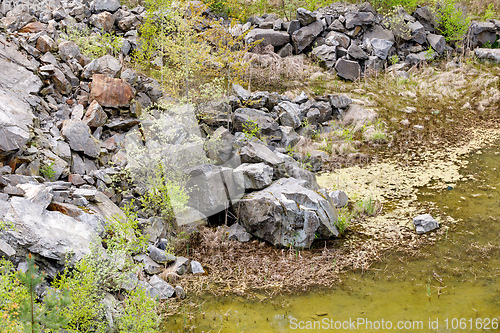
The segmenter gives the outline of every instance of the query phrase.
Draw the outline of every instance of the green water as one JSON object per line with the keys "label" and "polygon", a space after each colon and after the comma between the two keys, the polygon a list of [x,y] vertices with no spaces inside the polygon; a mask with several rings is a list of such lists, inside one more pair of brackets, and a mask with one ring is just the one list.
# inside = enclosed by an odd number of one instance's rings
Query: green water
{"label": "green water", "polygon": [[469,155],[470,164],[461,172],[470,179],[459,183],[452,189],[438,192],[425,188],[419,189],[419,203],[424,206],[434,215],[448,215],[457,220],[436,244],[423,247],[419,258],[410,258],[406,255],[392,253],[363,273],[349,273],[337,288],[265,299],[260,302],[252,302],[240,297],[214,298],[207,296],[203,299],[204,303],[195,318],[181,317],[169,318],[165,332],[185,332],[184,327],[193,327],[195,332],[317,332],[325,331],[340,332],[499,332],[498,323],[500,312],[500,243],[498,239],[500,231],[500,158],[498,149],[493,148]]}

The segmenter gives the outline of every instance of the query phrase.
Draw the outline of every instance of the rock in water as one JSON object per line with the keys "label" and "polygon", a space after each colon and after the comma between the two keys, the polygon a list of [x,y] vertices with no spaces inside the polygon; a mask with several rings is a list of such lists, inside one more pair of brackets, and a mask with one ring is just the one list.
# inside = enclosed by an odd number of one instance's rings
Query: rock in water
{"label": "rock in water", "polygon": [[413,223],[417,234],[422,234],[438,228],[440,227],[438,223],[435,219],[434,220],[430,214],[422,214],[424,215],[419,215],[413,218]]}

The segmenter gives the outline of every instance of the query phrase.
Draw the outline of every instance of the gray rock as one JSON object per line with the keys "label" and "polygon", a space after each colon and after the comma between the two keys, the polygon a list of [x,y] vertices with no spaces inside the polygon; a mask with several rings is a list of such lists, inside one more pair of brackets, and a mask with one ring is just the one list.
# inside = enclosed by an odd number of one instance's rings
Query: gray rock
{"label": "gray rock", "polygon": [[253,164],[245,163],[234,169],[234,173],[240,173],[244,180],[245,189],[258,190],[262,189],[268,186],[272,183],[273,175],[273,168],[263,163],[259,163]]}
{"label": "gray rock", "polygon": [[268,165],[273,167],[274,171],[280,167],[285,161],[277,155],[264,145],[260,143],[251,141],[244,146],[240,149],[240,155],[242,163],[260,163],[262,162]]}
{"label": "gray rock", "polygon": [[122,66],[118,60],[110,55],[106,55],[94,60],[87,65],[86,65],[82,74],[82,77],[86,79],[91,79],[94,74],[104,74],[110,77],[115,78],[119,77]]}
{"label": "gray rock", "polygon": [[394,34],[391,30],[387,29],[384,29],[382,26],[378,25],[374,25],[372,28],[365,32],[364,37],[366,39],[374,39],[374,38],[392,41],[393,42],[395,42],[395,38]]}
{"label": "gray rock", "polygon": [[90,128],[96,128],[104,125],[108,119],[107,115],[99,104],[95,99],[89,106],[82,120],[84,122],[83,123],[87,124]]}
{"label": "gray rock", "polygon": [[291,36],[293,33],[301,28],[300,22],[297,20],[294,20],[290,21],[288,26],[286,30],[289,35]]}
{"label": "gray rock", "polygon": [[181,275],[185,274],[189,269],[190,260],[184,257],[177,257],[176,260],[173,265],[169,267],[167,271],[171,272],[175,272],[176,274]]}
{"label": "gray rock", "polygon": [[16,253],[16,252],[8,243],[1,239],[0,240],[0,253],[5,256],[9,257],[13,257]]}
{"label": "gray rock", "polygon": [[338,19],[336,19],[329,25],[328,29],[332,31],[343,32],[346,30],[344,24]]}
{"label": "gray rock", "polygon": [[153,289],[148,291],[152,298],[153,297],[157,297],[161,300],[165,300],[173,296],[175,292],[175,290],[172,286],[162,279],[156,275],[154,275],[149,279],[149,284],[152,288]]}
{"label": "gray rock", "polygon": [[357,26],[370,25],[374,23],[375,18],[373,14],[369,12],[356,12],[350,11],[345,14],[345,27],[350,30],[351,29],[355,28]]}
{"label": "gray rock", "polygon": [[435,55],[431,55],[426,51],[421,51],[423,52],[409,54],[405,59],[405,63],[410,64],[408,65],[413,66],[433,60],[434,56]]}
{"label": "gray rock", "polygon": [[367,109],[357,104],[350,104],[343,118],[342,123],[344,125],[353,125],[358,129],[362,127],[366,123],[371,122],[376,119],[376,113],[371,109]]}
{"label": "gray rock", "polygon": [[184,299],[186,298],[186,294],[183,288],[179,285],[178,285],[174,288],[175,292],[175,295],[180,299]]}
{"label": "gray rock", "polygon": [[474,48],[478,46],[481,47],[488,42],[491,46],[496,40],[497,29],[499,30],[493,22],[477,22],[473,21],[470,26],[467,36],[469,41],[468,42],[471,48]]}
{"label": "gray rock", "polygon": [[330,103],[334,108],[343,109],[347,108],[352,102],[352,101],[348,96],[344,95],[329,95]]}
{"label": "gray rock", "polygon": [[187,207],[186,209],[180,212],[176,212],[175,217],[175,223],[178,229],[178,230],[190,233],[197,231],[199,227],[208,225],[208,221],[206,216],[197,210],[191,207]]}
{"label": "gray rock", "polygon": [[434,220],[430,214],[422,214],[424,215],[419,215],[413,218],[413,223],[417,234],[422,234],[438,228],[440,227],[438,223],[435,219]]}
{"label": "gray rock", "polygon": [[193,274],[204,274],[205,272],[205,271],[202,266],[198,261],[194,261],[193,259],[190,264],[190,270],[192,273]]}
{"label": "gray rock", "polygon": [[434,34],[436,28],[438,24],[432,10],[429,6],[423,6],[425,7],[420,7],[416,9],[413,15],[425,28],[425,30],[429,31]]}
{"label": "gray rock", "polygon": [[356,43],[352,43],[348,50],[347,49],[347,53],[351,58],[359,60],[367,60],[369,56],[368,55],[368,54],[359,47]]}
{"label": "gray rock", "polygon": [[285,101],[278,104],[274,109],[278,114],[280,123],[284,126],[288,126],[293,128],[297,128],[302,124],[299,117],[300,111],[299,105],[291,102]]}
{"label": "gray rock", "polygon": [[314,48],[312,52],[313,57],[319,61],[323,62],[325,65],[327,69],[331,69],[335,64],[336,60],[336,46],[321,45],[321,46]]}
{"label": "gray rock", "polygon": [[59,54],[62,60],[67,61],[71,59],[76,58],[79,53],[80,55],[80,51],[78,46],[75,42],[71,41],[64,41],[60,43],[59,44]]}
{"label": "gray rock", "polygon": [[443,54],[444,50],[445,52],[446,42],[444,36],[430,33],[427,36],[427,41],[432,48],[439,54]]}
{"label": "gray rock", "polygon": [[147,274],[152,275],[158,274],[162,272],[163,268],[148,256],[145,255],[141,258],[140,262],[141,261],[144,267],[144,270]]}
{"label": "gray rock", "polygon": [[232,83],[234,84],[232,86],[233,92],[241,101],[245,101],[249,99],[251,95],[249,91],[245,89],[240,85]]}
{"label": "gray rock", "polygon": [[25,192],[24,197],[28,200],[34,203],[41,205],[45,210],[51,202],[53,197],[52,190],[46,186],[42,184],[35,184],[25,183],[27,184],[22,184],[16,185]]}
{"label": "gray rock", "polygon": [[386,62],[377,56],[369,56],[368,60],[366,62],[365,60],[365,65],[366,73],[372,72],[377,72],[381,71],[384,67],[385,63]]}
{"label": "gray rock", "polygon": [[175,260],[175,256],[169,255],[166,254],[165,251],[161,250],[158,248],[154,246],[150,245],[148,248],[148,254],[150,258],[154,261],[159,264],[163,264],[176,261]]}
{"label": "gray rock", "polygon": [[302,26],[306,26],[312,23],[317,20],[316,16],[310,11],[304,8],[298,8],[297,11],[297,19],[301,24]]}
{"label": "gray rock", "polygon": [[121,7],[120,2],[119,0],[96,0],[93,7],[93,11],[97,13],[104,12],[102,11],[112,12],[112,13],[116,11]]}
{"label": "gray rock", "polygon": [[[295,131],[292,127],[285,126],[281,126],[282,136],[282,140],[280,141],[280,145],[285,148],[289,147],[293,147],[300,141],[300,137]],[[318,109],[318,115],[314,118],[317,120],[320,116],[319,111]]]}
{"label": "gray rock", "polygon": [[260,134],[266,136],[269,140],[273,141],[277,141],[281,140],[282,135],[278,123],[267,113],[263,111],[254,109],[246,108],[242,108],[235,110],[232,116],[233,127],[235,131],[243,132],[244,128],[244,124],[248,124],[253,122],[257,125],[260,130]]}
{"label": "gray rock", "polygon": [[292,56],[293,52],[293,46],[289,43],[288,43],[283,46],[283,47],[278,50],[277,54],[282,58],[289,57],[287,56]]}
{"label": "gray rock", "polygon": [[76,120],[67,120],[63,122],[62,133],[67,140],[72,150],[76,151],[80,151],[87,155],[94,158],[98,157],[100,153],[100,146],[99,142],[91,134],[90,129],[84,122]]}
{"label": "gray rock", "polygon": [[346,49],[349,48],[349,47],[351,43],[351,39],[346,35],[342,33],[334,31],[330,31],[325,38],[325,41],[327,45],[334,46],[339,46]]}
{"label": "gray rock", "polygon": [[335,68],[337,72],[337,75],[344,79],[353,81],[359,78],[360,76],[361,69],[359,63],[355,61],[352,61],[344,59],[339,59],[336,63]]}
{"label": "gray rock", "polygon": [[500,49],[494,49],[480,48],[476,48],[474,51],[476,56],[481,60],[487,60],[491,61],[495,63],[500,63]]}
{"label": "gray rock", "polygon": [[205,148],[207,151],[207,156],[218,164],[223,164],[228,162],[234,157],[233,148],[233,144],[234,140],[232,135],[229,130],[223,127],[219,127],[211,136],[209,140],[206,141]]}
{"label": "gray rock", "polygon": [[307,102],[309,99],[307,95],[304,91],[301,91],[300,95],[296,96],[292,101],[292,103],[299,104],[301,104]]}
{"label": "gray rock", "polygon": [[226,235],[227,235],[229,240],[232,240],[242,242],[248,242],[251,238],[251,234],[250,234],[246,231],[244,227],[237,223],[235,223],[229,227],[226,231]]}
{"label": "gray rock", "polygon": [[267,104],[269,96],[269,94],[266,90],[266,92],[258,91],[259,92],[252,93],[248,100],[247,101],[247,105],[252,108],[259,109],[265,107]]}
{"label": "gray rock", "polygon": [[388,40],[373,38],[375,39],[371,39],[367,40],[368,43],[374,55],[383,60],[386,60],[388,56],[389,51],[393,45],[395,43],[393,42]]}
{"label": "gray rock", "polygon": [[323,24],[319,21],[315,21],[309,25],[301,28],[292,34],[292,40],[296,54],[300,53],[311,44],[316,37],[323,31]]}
{"label": "gray rock", "polygon": [[330,200],[318,193],[303,186],[305,182],[293,178],[279,179],[266,189],[246,195],[238,204],[239,218],[239,223],[243,225],[248,232],[277,246],[291,246],[299,248],[309,248],[316,237],[325,238],[339,234],[335,225],[337,218],[337,213]]}
{"label": "gray rock", "polygon": [[338,190],[329,193],[329,196],[336,208],[340,208],[345,207],[348,203],[348,198],[347,194],[344,191]]}
{"label": "gray rock", "polygon": [[415,22],[408,24],[408,26],[410,33],[410,37],[412,41],[414,41],[419,44],[424,44],[426,40],[426,31],[424,27],[419,21],[415,21]]}
{"label": "gray rock", "polygon": [[245,37],[245,43],[248,44],[261,40],[260,45],[264,46],[271,45],[275,47],[279,47],[289,43],[290,39],[290,35],[286,32],[282,31],[278,31],[271,29],[264,29],[258,28],[250,31]]}

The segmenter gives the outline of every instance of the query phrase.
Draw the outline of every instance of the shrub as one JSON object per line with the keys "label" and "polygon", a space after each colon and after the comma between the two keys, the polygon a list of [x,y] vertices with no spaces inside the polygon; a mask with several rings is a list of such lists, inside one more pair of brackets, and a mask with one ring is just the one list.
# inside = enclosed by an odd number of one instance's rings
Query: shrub
{"label": "shrub", "polygon": [[74,27],[69,27],[62,36],[64,39],[75,42],[79,47],[81,52],[85,55],[91,58],[98,58],[107,54],[115,56],[119,54],[123,42],[123,38],[110,33],[92,33],[89,28],[81,29]]}
{"label": "shrub", "polygon": [[464,12],[460,7],[456,0],[441,0],[437,9],[436,15],[439,23],[439,29],[441,33],[445,38],[447,42],[458,41],[462,39],[465,34],[468,30],[470,22],[470,19]]}
{"label": "shrub", "polygon": [[242,129],[246,139],[257,138],[259,138],[260,133],[260,129],[256,121],[250,119],[246,121],[246,122],[242,124]]}
{"label": "shrub", "polygon": [[157,302],[153,299],[147,296],[143,288],[136,288],[128,294],[123,303],[123,310],[117,320],[117,326],[118,332],[123,333],[127,332],[134,333],[138,332],[149,333],[156,333],[158,328],[160,316],[157,313]]}
{"label": "shrub", "polygon": [[55,170],[53,169],[54,163],[54,162],[52,163],[43,165],[40,169],[40,174],[45,178],[49,180],[53,180],[55,176]]}
{"label": "shrub", "polygon": [[0,326],[2,329],[2,333],[19,333],[22,329],[20,321],[16,319],[20,313],[20,304],[29,298],[28,289],[20,283],[19,278],[11,262],[0,257]]}

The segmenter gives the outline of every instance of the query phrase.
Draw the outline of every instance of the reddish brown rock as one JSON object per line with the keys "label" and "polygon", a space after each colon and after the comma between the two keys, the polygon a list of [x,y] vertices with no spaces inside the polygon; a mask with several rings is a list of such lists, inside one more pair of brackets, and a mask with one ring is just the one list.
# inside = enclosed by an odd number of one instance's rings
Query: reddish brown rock
{"label": "reddish brown rock", "polygon": [[108,118],[105,112],[104,112],[102,108],[96,100],[94,100],[89,106],[83,118],[83,122],[87,124],[90,128],[96,128],[105,124]]}
{"label": "reddish brown rock", "polygon": [[83,213],[83,211],[75,205],[66,203],[62,203],[54,201],[49,204],[48,209],[48,210],[53,211],[57,211],[65,215],[75,218],[79,216]]}
{"label": "reddish brown rock", "polygon": [[78,186],[85,184],[86,184],[86,182],[81,175],[77,174],[70,174],[68,177],[68,181],[72,183],[73,185]]}
{"label": "reddish brown rock", "polygon": [[128,107],[134,96],[134,90],[125,80],[112,78],[106,76],[101,74],[94,74],[91,87],[91,95],[90,100],[96,100],[101,106],[106,107],[118,108],[123,107]]}
{"label": "reddish brown rock", "polygon": [[55,41],[53,39],[46,35],[42,35],[37,39],[36,48],[37,49],[42,53],[51,52],[53,52],[57,50],[57,45]]}
{"label": "reddish brown rock", "polygon": [[47,29],[47,25],[40,22],[31,22],[33,23],[29,23],[19,30],[20,33],[37,33],[43,31],[44,31]]}

